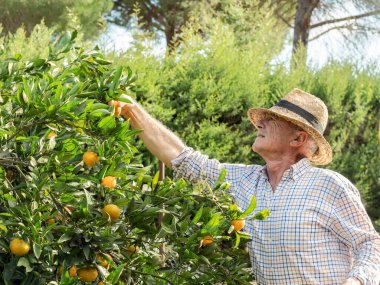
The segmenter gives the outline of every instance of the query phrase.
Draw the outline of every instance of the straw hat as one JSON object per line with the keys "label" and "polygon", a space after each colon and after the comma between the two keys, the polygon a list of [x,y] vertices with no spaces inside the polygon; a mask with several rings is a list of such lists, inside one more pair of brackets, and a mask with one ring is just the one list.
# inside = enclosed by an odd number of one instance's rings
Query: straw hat
{"label": "straw hat", "polygon": [[248,110],[248,115],[253,125],[257,128],[256,122],[267,115],[273,115],[290,122],[306,131],[315,141],[318,146],[318,150],[313,156],[308,158],[311,163],[318,165],[324,165],[330,163],[332,159],[332,153],[330,145],[323,136],[328,120],[328,111],[326,106],[322,100],[306,92],[299,89],[293,89],[290,93],[285,96],[281,101],[274,106],[268,109],[262,108],[252,108]]}

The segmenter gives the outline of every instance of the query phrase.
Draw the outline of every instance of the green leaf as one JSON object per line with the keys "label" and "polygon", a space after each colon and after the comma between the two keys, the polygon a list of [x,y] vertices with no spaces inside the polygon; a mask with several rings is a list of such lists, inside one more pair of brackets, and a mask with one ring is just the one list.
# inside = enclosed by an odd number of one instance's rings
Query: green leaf
{"label": "green leaf", "polygon": [[256,197],[254,196],[252,196],[250,204],[246,210],[237,218],[239,219],[243,219],[248,215],[253,212],[256,207]]}
{"label": "green leaf", "polygon": [[155,190],[158,182],[160,172],[159,174],[159,172],[158,170],[153,178],[151,185],[153,191]]}
{"label": "green leaf", "polygon": [[28,259],[24,257],[22,257],[18,260],[17,265],[19,267],[24,266],[26,270],[27,273],[33,271],[33,266],[32,268]]}
{"label": "green leaf", "polygon": [[101,108],[97,109],[93,111],[89,114],[89,116],[94,118],[99,117],[109,116],[112,113],[107,109],[99,109]]}
{"label": "green leaf", "polygon": [[161,225],[162,231],[163,229],[166,233],[170,234],[174,234],[174,231],[170,228],[171,227],[162,222]]}
{"label": "green leaf", "polygon": [[116,69],[113,80],[112,89],[111,88],[110,92],[111,98],[114,92],[114,89],[118,88],[120,78],[122,73],[123,68],[124,67],[120,66]]}
{"label": "green leaf", "polygon": [[221,213],[218,213],[214,215],[213,216],[209,222],[205,225],[204,229],[210,232],[214,230],[220,225]]}
{"label": "green leaf", "polygon": [[107,110],[110,106],[106,104],[102,103],[93,103],[89,108],[90,111],[93,111],[99,109],[105,109]]}
{"label": "green leaf", "polygon": [[107,277],[107,281],[111,281],[111,284],[117,284],[118,281],[124,269],[127,265],[128,264],[122,264],[112,271],[112,273]]}
{"label": "green leaf", "polygon": [[84,192],[86,197],[86,201],[87,207],[93,205],[93,201],[91,196],[89,192],[85,189],[84,188]]}
{"label": "green leaf", "polygon": [[68,241],[69,239],[70,241],[72,237],[70,237],[72,236],[66,233],[65,233],[59,238],[58,243],[62,243]]}
{"label": "green leaf", "polygon": [[85,245],[83,249],[83,252],[87,260],[88,258],[89,260],[90,252],[90,247],[87,245]]}
{"label": "green leaf", "polygon": [[41,245],[40,245],[36,243],[34,243],[33,246],[33,250],[35,255],[38,260],[40,256],[41,255],[41,251],[42,251]]}
{"label": "green leaf", "polygon": [[212,189],[214,190],[219,188],[223,182],[226,176],[226,169],[224,168],[222,168],[219,176],[217,180],[214,184]]}
{"label": "green leaf", "polygon": [[234,248],[236,249],[236,247],[237,249],[240,243],[240,234],[237,232],[235,232],[236,239]]}
{"label": "green leaf", "polygon": [[203,205],[197,212],[192,221],[193,224],[195,224],[199,221],[202,216],[203,212]]}
{"label": "green leaf", "polygon": [[254,215],[253,219],[261,220],[265,220],[270,214],[271,213],[270,210],[266,209],[264,209],[258,212]]}
{"label": "green leaf", "polygon": [[113,116],[109,116],[104,118],[98,123],[98,127],[102,129],[110,129],[115,128],[116,124],[115,119]]}

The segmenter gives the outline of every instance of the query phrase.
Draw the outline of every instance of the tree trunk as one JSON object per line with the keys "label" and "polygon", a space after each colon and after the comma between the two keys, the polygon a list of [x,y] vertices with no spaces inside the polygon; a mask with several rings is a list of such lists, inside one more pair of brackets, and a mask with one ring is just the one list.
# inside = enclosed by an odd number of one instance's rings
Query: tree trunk
{"label": "tree trunk", "polygon": [[303,45],[306,52],[309,38],[310,27],[311,21],[311,17],[314,10],[317,6],[321,0],[298,0],[294,26],[293,48],[292,55],[294,56],[301,44]]}
{"label": "tree trunk", "polygon": [[166,25],[165,29],[166,45],[168,49],[169,53],[171,53],[175,48],[174,35],[175,37],[175,26],[173,25],[167,24],[169,25]]}

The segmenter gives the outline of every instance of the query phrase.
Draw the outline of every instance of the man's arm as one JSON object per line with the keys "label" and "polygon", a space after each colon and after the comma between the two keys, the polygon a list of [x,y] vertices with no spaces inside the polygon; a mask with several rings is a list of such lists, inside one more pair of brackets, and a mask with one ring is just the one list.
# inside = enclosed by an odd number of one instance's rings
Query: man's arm
{"label": "man's arm", "polygon": [[178,136],[168,129],[161,123],[155,119],[136,102],[128,96],[123,94],[121,97],[131,101],[131,103],[118,102],[121,109],[121,115],[130,120],[130,123],[134,129],[140,129],[143,131],[139,135],[150,152],[169,167],[171,167],[171,161],[175,159],[182,151],[185,147],[185,145]]}
{"label": "man's arm", "polygon": [[354,263],[347,280],[343,285],[353,284],[374,285],[378,285],[380,280],[380,236],[375,230],[370,220],[360,199],[359,193],[355,186],[350,183],[347,179],[341,179],[342,186],[337,189],[340,193],[334,204],[335,210],[330,220],[330,226],[333,233],[337,235],[339,239],[351,249],[354,259]]}

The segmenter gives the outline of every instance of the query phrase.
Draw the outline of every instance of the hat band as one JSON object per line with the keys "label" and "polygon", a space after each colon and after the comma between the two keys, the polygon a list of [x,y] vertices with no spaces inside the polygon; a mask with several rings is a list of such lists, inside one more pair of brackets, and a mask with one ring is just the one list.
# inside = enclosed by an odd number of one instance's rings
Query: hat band
{"label": "hat band", "polygon": [[276,106],[284,108],[289,110],[305,119],[308,122],[317,130],[322,134],[323,134],[323,128],[317,118],[312,114],[300,107],[286,100],[281,100]]}

